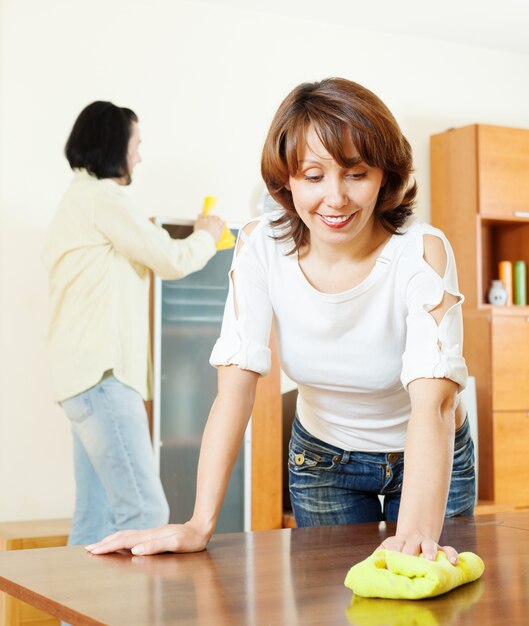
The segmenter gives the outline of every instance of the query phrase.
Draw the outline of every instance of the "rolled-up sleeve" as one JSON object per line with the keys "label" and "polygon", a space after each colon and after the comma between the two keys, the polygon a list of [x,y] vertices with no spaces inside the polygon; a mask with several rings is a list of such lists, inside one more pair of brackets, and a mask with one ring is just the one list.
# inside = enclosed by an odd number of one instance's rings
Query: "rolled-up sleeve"
{"label": "rolled-up sleeve", "polygon": [[[406,341],[401,378],[402,383],[406,389],[410,382],[419,378],[447,378],[457,383],[461,392],[466,385],[468,371],[462,354],[463,344],[462,304],[464,299],[458,288],[456,265],[452,249],[446,238],[442,236],[447,258],[447,263],[444,276],[441,276],[421,257],[420,268],[409,281],[407,288],[407,300],[408,312],[406,322],[407,328]],[[445,313],[439,325],[430,312],[442,302],[445,292],[455,296],[458,300]]]}
{"label": "rolled-up sleeve", "polygon": [[230,273],[229,290],[224,313],[221,334],[214,347],[210,359],[210,364],[216,366],[235,365],[242,369],[253,371],[261,375],[267,375],[271,366],[271,351],[269,347],[271,324],[273,316],[268,287],[268,265],[260,223],[250,235],[238,252],[239,245],[235,247],[234,257]]}
{"label": "rolled-up sleeve", "polygon": [[108,191],[98,196],[94,205],[94,220],[96,228],[107,237],[115,250],[129,260],[146,266],[163,279],[173,280],[182,278],[191,273],[202,269],[216,253],[215,241],[212,235],[203,229],[195,231],[185,239],[172,239],[166,230],[154,224],[125,197],[118,191]]}

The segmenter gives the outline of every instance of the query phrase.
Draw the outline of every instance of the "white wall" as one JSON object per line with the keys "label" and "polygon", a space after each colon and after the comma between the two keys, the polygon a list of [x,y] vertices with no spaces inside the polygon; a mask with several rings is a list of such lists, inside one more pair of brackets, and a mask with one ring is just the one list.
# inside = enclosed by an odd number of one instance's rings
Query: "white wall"
{"label": "white wall", "polygon": [[51,399],[45,344],[47,309],[46,276],[39,258],[46,227],[71,174],[61,152],[69,129],[80,109],[94,99],[108,99],[136,110],[142,126],[144,163],[138,168],[132,191],[148,212],[190,217],[199,211],[204,194],[218,195],[220,214],[238,221],[254,211],[260,190],[259,153],[268,124],[280,100],[298,83],[337,74],[358,81],[376,92],[390,106],[414,147],[420,194],[419,214],[429,217],[428,136],[447,128],[475,122],[529,127],[529,55],[504,53],[457,45],[395,36],[283,16],[246,12],[211,4],[168,0],[0,0],[0,77],[1,81],[0,120],[0,520],[69,516],[73,497],[70,440],[66,420]]}

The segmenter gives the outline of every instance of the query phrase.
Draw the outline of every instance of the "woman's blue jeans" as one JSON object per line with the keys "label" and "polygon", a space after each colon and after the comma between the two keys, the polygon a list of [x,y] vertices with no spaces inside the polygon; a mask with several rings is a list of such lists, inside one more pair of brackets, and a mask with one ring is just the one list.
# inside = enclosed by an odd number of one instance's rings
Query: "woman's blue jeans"
{"label": "woman's blue jeans", "polygon": [[148,420],[143,400],[138,392],[120,382],[112,375],[104,377],[97,385],[60,403],[71,423],[76,487],[75,509],[69,541],[70,545],[93,543],[118,530],[135,528],[140,529],[153,527],[168,523],[169,509],[155,465],[148,427]]}
{"label": "woman's blue jeans", "polygon": [[[404,452],[370,453],[345,451],[321,441],[311,435],[304,429],[296,416],[293,424],[288,457],[290,495],[295,520],[298,527],[349,524],[376,521],[396,521],[400,504],[404,465]],[[468,420],[456,431],[452,475],[445,516],[449,517],[473,514],[475,498],[475,480],[474,451]],[[384,496],[383,507],[378,495]]]}

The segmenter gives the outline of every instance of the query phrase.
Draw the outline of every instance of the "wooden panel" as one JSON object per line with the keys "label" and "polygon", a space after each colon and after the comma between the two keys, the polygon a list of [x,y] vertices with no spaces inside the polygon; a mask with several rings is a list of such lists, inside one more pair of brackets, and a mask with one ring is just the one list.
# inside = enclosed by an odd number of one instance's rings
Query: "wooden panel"
{"label": "wooden panel", "polygon": [[493,443],[492,428],[492,405],[491,398],[492,382],[490,365],[491,359],[491,314],[486,311],[476,311],[464,314],[464,354],[470,375],[474,376],[476,380],[476,392],[478,420],[479,455],[479,473],[478,496],[480,500],[492,500],[494,496],[493,487],[493,475],[492,452]]}
{"label": "wooden panel", "polygon": [[481,280],[478,279],[479,283],[478,288],[478,306],[488,304],[488,291],[491,286],[491,281],[499,277],[499,268],[495,254],[495,227],[485,220],[480,220],[480,238],[479,243],[481,264],[480,262],[481,276]]}
{"label": "wooden panel", "polygon": [[527,460],[529,452],[529,412],[494,412],[494,468],[495,490],[495,501],[513,503],[517,505],[529,506],[529,482],[527,478]]}
{"label": "wooden panel", "polygon": [[529,217],[529,130],[479,125],[478,130],[478,142],[479,198],[480,214],[491,216],[505,216],[512,217],[518,212],[525,212]]}
{"label": "wooden panel", "polygon": [[431,174],[431,223],[445,233],[453,248],[459,273],[459,286],[466,299],[464,305],[465,310],[475,307],[483,300],[478,294],[481,283],[481,268],[477,218],[478,208],[476,139],[477,127],[473,125],[457,129],[452,129],[444,133],[432,136],[430,144]]}
{"label": "wooden panel", "polygon": [[59,620],[56,618],[44,612],[37,609],[30,605],[20,601],[12,601],[18,605],[17,610],[17,617],[18,621],[12,623],[12,626],[20,624],[20,626],[59,626]]}
{"label": "wooden panel", "polygon": [[67,518],[63,519],[38,520],[24,521],[0,522],[0,546],[4,549],[10,549],[10,541],[14,540],[46,537],[67,536],[69,532],[71,524],[71,520]]}
{"label": "wooden panel", "polygon": [[281,528],[283,508],[282,495],[282,409],[280,383],[280,365],[276,337],[272,332],[272,368],[268,375],[260,379],[257,386],[256,399],[252,415],[252,473],[251,526],[252,530],[259,530]]}
{"label": "wooden panel", "polygon": [[25,538],[21,540],[20,549],[33,549],[37,548],[58,547],[63,546],[67,544],[68,536],[64,535],[62,536],[47,537],[35,538]]}
{"label": "wooden panel", "polygon": [[[57,547],[66,545],[71,523],[71,519],[54,519],[50,520],[19,521],[0,523],[0,550],[14,550],[40,548]],[[0,626],[59,626],[59,620],[21,601],[0,593]]]}
{"label": "wooden panel", "polygon": [[502,315],[495,311],[492,324],[492,377],[494,382],[492,397],[493,411],[504,411],[529,410],[529,315]]}
{"label": "wooden panel", "polygon": [[283,520],[282,522],[283,528],[296,528],[296,524],[293,513],[291,512],[284,512],[283,515]]}

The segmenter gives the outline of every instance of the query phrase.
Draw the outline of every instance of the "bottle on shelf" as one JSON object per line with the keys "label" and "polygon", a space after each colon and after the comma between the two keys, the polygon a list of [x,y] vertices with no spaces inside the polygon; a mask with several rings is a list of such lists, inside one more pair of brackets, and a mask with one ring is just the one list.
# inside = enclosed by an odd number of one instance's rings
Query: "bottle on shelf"
{"label": "bottle on shelf", "polygon": [[513,288],[512,267],[512,263],[509,261],[501,261],[499,264],[499,278],[502,282],[507,293],[507,298],[506,305],[509,306],[513,304]]}
{"label": "bottle on shelf", "polygon": [[507,304],[508,300],[508,293],[502,281],[503,280],[492,280],[492,283],[487,295],[488,295],[488,302],[495,306],[503,306]]}
{"label": "bottle on shelf", "polygon": [[514,304],[523,306],[527,305],[527,280],[526,263],[523,261],[516,261],[514,264],[514,290],[513,296]]}

